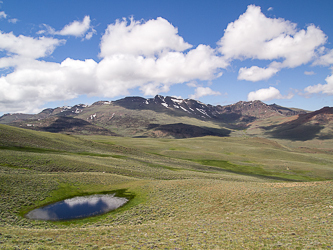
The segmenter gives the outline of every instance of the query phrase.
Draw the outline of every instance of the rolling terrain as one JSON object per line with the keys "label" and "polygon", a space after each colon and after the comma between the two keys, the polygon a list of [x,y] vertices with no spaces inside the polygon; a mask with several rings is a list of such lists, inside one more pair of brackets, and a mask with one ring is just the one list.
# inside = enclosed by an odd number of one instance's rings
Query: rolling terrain
{"label": "rolling terrain", "polygon": [[[327,248],[332,247],[333,165],[332,139],[320,137],[306,140],[288,140],[279,135],[271,138],[253,136],[251,131],[257,130],[256,135],[277,130],[282,125],[293,130],[304,124],[321,122],[320,134],[329,129],[331,109],[325,109],[315,114],[309,113],[297,116],[282,116],[284,120],[275,120],[277,116],[271,116],[263,120],[257,119],[244,129],[223,128],[232,132],[217,136],[195,137],[185,123],[175,124],[174,131],[189,133],[188,138],[176,139],[163,136],[134,138],[100,133],[86,134],[68,130],[45,132],[0,124],[0,249],[52,249],[56,248],[77,249],[159,249],[163,248],[200,249],[264,249]],[[77,220],[54,222],[30,220],[24,217],[27,212],[37,207],[74,196],[121,190],[133,198],[125,206],[104,215]],[[187,121],[195,121],[198,129],[210,124],[209,130],[213,128],[213,122],[187,117]],[[163,131],[163,125],[151,125],[150,131]],[[87,120],[74,116],[60,116],[60,118]],[[265,122],[274,128],[266,129]],[[97,104],[103,109],[109,106]],[[116,106],[121,111],[124,107]]]}
{"label": "rolling terrain", "polygon": [[[333,108],[328,107],[312,112],[256,102],[241,102],[226,106],[207,105],[194,100],[187,100],[157,96],[153,98],[129,97],[114,102],[100,101],[90,106],[82,105],[45,110],[36,115],[8,114],[0,117],[0,156],[0,249],[52,249],[56,248],[77,249],[229,249],[317,249],[333,247],[332,227],[333,162]],[[52,222],[26,219],[25,214],[35,208],[71,197],[106,192],[122,193],[131,199],[126,205],[106,214],[78,220]]]}

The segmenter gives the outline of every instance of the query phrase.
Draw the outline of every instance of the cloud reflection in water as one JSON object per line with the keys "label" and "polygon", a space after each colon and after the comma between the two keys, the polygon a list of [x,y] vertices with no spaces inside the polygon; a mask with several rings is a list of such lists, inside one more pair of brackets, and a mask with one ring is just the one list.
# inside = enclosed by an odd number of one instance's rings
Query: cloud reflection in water
{"label": "cloud reflection in water", "polygon": [[114,194],[107,194],[105,195],[96,195],[76,197],[51,204],[31,211],[25,216],[30,219],[41,220],[65,220],[81,218],[88,217],[96,215],[105,213],[113,210],[125,204],[129,200],[122,197],[115,197]]}

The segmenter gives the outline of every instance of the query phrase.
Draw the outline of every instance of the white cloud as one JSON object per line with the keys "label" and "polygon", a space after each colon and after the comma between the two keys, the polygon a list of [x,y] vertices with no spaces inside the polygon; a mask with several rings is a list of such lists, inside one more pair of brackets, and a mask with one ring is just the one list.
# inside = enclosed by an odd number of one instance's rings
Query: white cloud
{"label": "white cloud", "polygon": [[99,80],[105,83],[105,93],[114,96],[121,94],[127,94],[129,89],[139,87],[143,91],[144,95],[154,95],[158,93],[168,91],[169,87],[174,84],[188,82],[192,81],[196,79],[201,80],[208,80],[213,79],[219,76],[217,73],[218,68],[224,67],[224,60],[215,55],[215,51],[208,46],[200,45],[196,48],[191,50],[186,54],[179,52],[172,52],[164,53],[159,57],[147,57],[125,54],[119,54],[106,57],[99,63],[97,71],[97,76]]}
{"label": "white cloud", "polygon": [[9,19],[8,22],[11,23],[16,24],[19,20],[16,18],[11,18],[13,19]]}
{"label": "white cloud", "polygon": [[43,104],[51,101],[72,99],[82,94],[93,94],[99,92],[98,85],[93,84],[95,81],[94,74],[97,63],[90,59],[84,61],[74,60],[69,58],[60,63],[62,64],[35,60],[27,61],[16,66],[15,71],[5,76],[0,77],[0,110],[27,112],[33,111]]}
{"label": "white cloud", "polygon": [[313,64],[314,65],[319,65],[328,66],[333,64],[333,49],[331,50],[329,50],[328,53],[325,54],[319,57]]}
{"label": "white cloud", "polygon": [[[218,43],[220,52],[229,60],[238,59],[242,60],[247,59],[273,60],[283,60],[279,65],[279,69],[286,67],[293,68],[309,62],[315,58],[317,49],[326,42],[327,38],[325,34],[318,28],[313,25],[309,25],[306,29],[296,30],[296,24],[281,18],[267,18],[261,11],[260,7],[249,5],[245,13],[239,17],[239,19],[227,25],[224,35]],[[269,70],[265,71],[268,72],[273,73]],[[276,61],[272,63],[277,63]]]}
{"label": "white cloud", "polygon": [[54,33],[57,34],[65,36],[72,36],[81,37],[89,30],[90,26],[90,18],[89,16],[85,16],[82,22],[78,21],[74,21],[66,26],[60,31]]}
{"label": "white cloud", "polygon": [[307,75],[314,75],[317,74],[313,71],[305,71],[304,74]]}
{"label": "white cloud", "polygon": [[49,25],[45,24],[41,25],[46,29],[39,30],[36,34],[42,34],[47,33],[52,35],[71,36],[80,37],[84,37],[85,35],[85,39],[89,40],[96,32],[90,24],[91,23],[90,16],[85,16],[83,20],[82,21],[78,21],[76,20],[66,25],[65,25],[63,29],[59,31],[57,31]]}
{"label": "white cloud", "polygon": [[[196,80],[211,80],[221,75],[220,69],[226,67],[226,63],[211,46],[200,45],[195,48],[190,49],[190,45],[182,40],[184,39],[177,34],[177,29],[164,19],[160,18],[146,22],[136,22],[132,20],[130,25],[131,33],[125,23],[117,23],[109,26],[102,39],[101,46],[101,53],[103,57],[99,63],[89,59],[82,61],[69,58],[60,63],[45,62],[37,59],[51,54],[55,48],[65,41],[52,38],[34,38],[23,36],[16,37],[12,33],[0,35],[0,49],[4,49],[9,53],[8,57],[0,58],[0,67],[14,67],[13,72],[0,77],[0,110],[13,112],[22,111],[26,112],[34,110],[46,102],[70,99],[84,94],[94,96],[114,97],[120,95],[127,95],[132,88],[139,88],[146,95],[154,95],[161,92],[168,92],[171,85],[181,83],[192,82]],[[220,94],[211,90],[198,88],[197,95]],[[119,49],[113,43],[116,34],[120,34],[125,31],[120,37],[121,43],[115,42]],[[140,31],[142,34],[141,41],[138,42]],[[157,32],[160,24],[162,32]]]}
{"label": "white cloud", "polygon": [[270,7],[266,10],[268,11],[272,11],[273,9],[273,7]]}
{"label": "white cloud", "polygon": [[311,86],[306,87],[304,90],[306,92],[310,94],[320,93],[320,92],[324,94],[333,95],[333,75],[329,76],[324,80],[328,83],[326,84],[319,84]]}
{"label": "white cloud", "polygon": [[187,85],[189,87],[198,87],[199,86],[197,82],[195,81],[190,81],[192,82],[188,82]]}
{"label": "white cloud", "polygon": [[252,101],[257,100],[266,101],[276,99],[291,99],[293,96],[293,94],[291,93],[286,96],[282,96],[279,90],[273,87],[268,87],[270,88],[266,88],[260,89],[256,91],[250,92],[248,95],[248,101]]}
{"label": "white cloud", "polygon": [[3,11],[0,11],[0,19],[5,18],[7,18],[7,14]]}
{"label": "white cloud", "polygon": [[86,34],[85,38],[86,40],[90,40],[91,39],[93,35],[97,33],[95,29],[91,28],[91,31]]}
{"label": "white cloud", "polygon": [[[296,25],[283,19],[266,18],[258,7],[251,5],[239,19],[228,25],[224,35],[218,43],[218,49],[214,49],[207,45],[200,44],[196,48],[186,42],[178,33],[178,29],[166,20],[160,17],[146,22],[122,19],[108,26],[102,37],[100,45],[100,63],[91,59],[83,60],[76,60],[69,58],[60,63],[53,63],[39,60],[52,54],[56,47],[64,44],[66,41],[42,36],[36,38],[0,32],[0,49],[8,55],[0,59],[0,68],[13,67],[12,71],[6,75],[0,76],[0,111],[9,111],[13,112],[22,111],[26,112],[35,110],[46,102],[70,99],[84,94],[97,96],[112,97],[129,94],[131,89],[138,88],[145,95],[153,95],[163,92],[167,92],[172,85],[183,83],[196,88],[191,98],[195,99],[209,95],[222,95],[208,87],[201,87],[195,81],[209,81],[222,75],[221,69],[226,68],[231,61],[237,59],[251,59],[270,60],[269,66],[262,68],[256,66],[240,68],[238,80],[258,81],[268,79],[285,67],[295,67],[313,60],[318,50],[322,50],[321,65],[327,65],[333,61],[333,51],[323,54],[323,45],[326,41],[326,36],[320,29],[312,25],[308,26],[306,30],[297,30]],[[90,39],[96,32],[90,24],[90,17],[86,16],[82,21],[75,21],[65,26],[62,30],[58,31],[47,25],[37,34],[70,35]],[[270,87],[251,92],[247,95],[249,100],[291,99],[293,94],[283,96],[275,87]],[[310,86],[305,89],[308,93],[320,93],[333,94],[333,75],[326,78],[327,84]]]}
{"label": "white cloud", "polygon": [[277,69],[272,67],[266,68],[260,68],[256,66],[253,66],[249,68],[240,68],[237,80],[245,80],[254,82],[262,80],[266,80],[273,76],[274,75],[280,70]]}
{"label": "white cloud", "polygon": [[111,56],[117,54],[129,54],[137,56],[141,55],[148,56],[153,56],[156,54],[160,54],[164,52],[175,51],[183,51],[192,47],[193,46],[183,41],[183,38],[178,35],[178,29],[176,28],[166,20],[160,17],[159,18],[147,21],[148,22],[136,21],[130,18],[130,22],[128,25],[126,18],[121,21],[117,20],[114,24],[110,24],[107,28],[102,38],[100,56],[103,57]]}
{"label": "white cloud", "polygon": [[102,82],[105,88],[104,93],[110,96],[114,96],[122,94],[128,94],[128,90],[138,87],[146,95],[153,95],[162,92],[167,92],[170,86],[174,84],[188,82],[195,80],[210,80],[220,76],[219,69],[226,67],[226,63],[222,58],[218,56],[215,50],[208,46],[199,44],[196,48],[190,49],[192,46],[184,41],[178,34],[178,30],[166,20],[162,18],[159,18],[145,22],[131,20],[129,24],[124,18],[122,21],[117,20],[114,24],[109,25],[101,41],[101,49],[100,56],[103,57],[97,68],[97,74],[98,80]]}
{"label": "white cloud", "polygon": [[[0,11],[0,19],[6,19],[8,16],[4,11]],[[12,19],[8,19],[9,24],[10,23],[13,23],[14,24],[18,22],[18,19],[14,18],[10,18]]]}
{"label": "white cloud", "polygon": [[173,98],[179,99],[183,99],[182,96],[178,96],[172,95]]}
{"label": "white cloud", "polygon": [[49,55],[53,53],[53,52],[56,47],[65,43],[65,41],[52,38],[42,37],[34,38],[21,35],[16,37],[13,33],[4,33],[0,31],[0,50],[6,51],[9,54],[15,54],[23,57],[34,58],[41,58]]}
{"label": "white cloud", "polygon": [[197,89],[196,87],[195,94],[189,96],[190,99],[199,99],[201,97],[209,95],[221,95],[221,93],[217,91],[214,91],[208,87],[198,87]]}

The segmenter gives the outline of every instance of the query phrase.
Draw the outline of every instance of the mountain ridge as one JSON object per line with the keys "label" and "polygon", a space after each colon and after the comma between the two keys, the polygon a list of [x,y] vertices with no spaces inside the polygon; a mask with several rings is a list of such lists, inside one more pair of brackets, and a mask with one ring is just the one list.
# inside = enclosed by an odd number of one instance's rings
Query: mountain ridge
{"label": "mountain ridge", "polygon": [[[115,104],[123,106],[127,108],[135,109],[144,108],[145,105],[158,104],[162,105],[165,108],[174,108],[181,109],[186,112],[199,114],[202,116],[207,116],[207,112],[203,112],[202,109],[207,107],[214,110],[216,113],[216,110],[224,112],[232,110],[235,111],[235,110],[239,111],[242,109],[238,106],[245,105],[249,105],[254,104],[255,106],[262,105],[269,107],[273,110],[279,113],[284,113],[288,115],[293,115],[301,113],[306,113],[307,111],[300,109],[297,111],[293,108],[288,108],[277,105],[276,104],[268,105],[259,100],[251,101],[240,101],[234,104],[226,105],[225,106],[217,105],[205,104],[197,100],[191,99],[182,99],[169,96],[163,97],[165,96],[157,95],[153,98],[145,98],[137,96],[133,96],[127,97],[114,101],[97,101],[90,105],[82,104],[77,104],[73,106],[67,106],[52,108],[47,108],[36,114],[12,113],[7,113],[0,117],[0,120],[4,120],[2,118],[7,116],[11,116],[24,120],[30,119],[36,117],[36,115],[40,118],[45,118],[50,115],[56,115],[56,114],[64,116],[78,114],[85,108],[97,105]],[[193,106],[197,109],[201,110],[199,111],[193,110]],[[11,120],[12,122],[15,118]]]}
{"label": "mountain ridge", "polygon": [[[74,134],[92,134],[115,135],[134,137],[161,137],[184,138],[210,135],[217,136],[229,136],[234,132],[249,129],[255,122],[260,131],[260,135],[276,137],[287,134],[283,130],[293,131],[295,127],[303,125],[302,132],[306,128],[305,124],[312,123],[309,128],[313,138],[325,128],[325,135],[320,135],[328,138],[333,120],[330,116],[333,108],[325,107],[320,110],[312,112],[294,108],[287,108],[274,104],[268,105],[261,101],[241,101],[226,106],[206,104],[193,99],[183,99],[167,96],[156,95],[155,97],[146,99],[138,96],[127,97],[114,101],[98,101],[90,105],[79,104],[72,106],[66,106],[54,108],[48,108],[35,115],[29,114],[6,114],[0,117],[0,123],[37,130]],[[266,122],[274,119],[279,122],[271,123]],[[262,121],[266,121],[265,126],[260,125]],[[325,120],[325,116],[330,117]]]}

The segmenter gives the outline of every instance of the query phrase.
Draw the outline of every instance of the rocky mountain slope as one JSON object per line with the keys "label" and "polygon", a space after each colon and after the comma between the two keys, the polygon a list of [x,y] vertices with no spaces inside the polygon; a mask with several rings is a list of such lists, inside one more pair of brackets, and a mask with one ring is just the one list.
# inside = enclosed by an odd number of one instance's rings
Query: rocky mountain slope
{"label": "rocky mountain slope", "polygon": [[276,125],[265,127],[266,130],[268,130],[267,134],[272,137],[276,138],[294,140],[298,140],[303,141],[310,140],[315,138],[320,139],[333,139],[333,107],[325,107],[316,111],[298,115],[293,120]]}
{"label": "rocky mountain slope", "polygon": [[[141,97],[128,97],[114,101],[98,101],[91,105],[78,104],[72,107],[60,107],[53,109],[46,109],[36,115],[18,114],[6,114],[0,118],[0,123],[37,130],[66,133],[81,134],[92,134],[115,135],[135,137],[164,137],[183,138],[209,135],[218,136],[229,136],[235,131],[250,129],[255,125],[260,136],[301,140],[309,138],[330,138],[332,119],[332,108],[327,107],[314,112],[308,112],[304,110],[282,107],[275,104],[268,105],[260,101],[245,102],[241,101],[231,105],[223,106],[219,105],[215,106],[191,99],[180,99],[172,97],[158,95],[153,98],[146,99]],[[307,136],[301,135],[305,133]]]}

